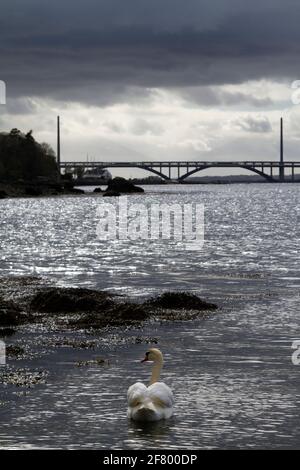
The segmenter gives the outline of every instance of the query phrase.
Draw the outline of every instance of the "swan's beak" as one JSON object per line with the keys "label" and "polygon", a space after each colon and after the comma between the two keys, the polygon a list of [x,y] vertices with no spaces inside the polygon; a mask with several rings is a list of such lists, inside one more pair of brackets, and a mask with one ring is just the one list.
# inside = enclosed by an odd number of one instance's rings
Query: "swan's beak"
{"label": "swan's beak", "polygon": [[149,361],[149,352],[146,352],[145,357],[141,362],[142,363]]}

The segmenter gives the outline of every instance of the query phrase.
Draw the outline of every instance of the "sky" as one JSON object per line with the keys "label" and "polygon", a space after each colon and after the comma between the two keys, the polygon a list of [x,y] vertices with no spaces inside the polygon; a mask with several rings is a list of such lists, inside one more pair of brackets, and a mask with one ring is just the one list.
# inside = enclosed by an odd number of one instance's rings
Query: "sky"
{"label": "sky", "polygon": [[0,21],[0,80],[5,81],[7,89],[7,105],[0,105],[0,131],[8,131],[15,126],[24,131],[32,129],[37,140],[49,142],[55,149],[56,141],[56,116],[60,114],[62,123],[62,159],[69,160],[111,160],[277,160],[279,156],[279,118],[284,117],[286,159],[299,160],[300,106],[292,102],[292,83],[300,78],[299,56],[300,48],[300,2],[296,0],[253,0],[249,3],[238,0],[101,0],[1,0]]}

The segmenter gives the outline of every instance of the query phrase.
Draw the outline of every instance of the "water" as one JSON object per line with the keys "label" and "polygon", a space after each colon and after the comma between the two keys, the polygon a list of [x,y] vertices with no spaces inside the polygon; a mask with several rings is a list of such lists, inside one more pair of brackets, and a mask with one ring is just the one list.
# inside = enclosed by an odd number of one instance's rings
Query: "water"
{"label": "water", "polygon": [[[165,289],[182,289],[196,292],[222,306],[222,311],[203,320],[162,324],[151,323],[139,330],[105,332],[99,336],[96,351],[75,351],[65,348],[49,354],[42,343],[50,335],[37,327],[33,337],[25,330],[16,335],[17,340],[25,340],[36,354],[35,367],[49,369],[47,384],[35,387],[25,396],[7,387],[2,392],[0,446],[7,448],[92,448],[96,449],[185,448],[299,448],[300,432],[300,368],[291,364],[292,342],[300,337],[299,291],[300,281],[299,256],[299,185],[252,184],[244,185],[146,187],[146,194],[130,196],[130,202],[201,202],[205,204],[205,246],[201,252],[187,252],[184,246],[168,242],[100,242],[95,235],[97,221],[96,209],[103,199],[97,196],[9,200],[0,201],[1,274],[40,275],[53,279],[60,284],[112,290],[136,297],[143,297]],[[170,421],[149,426],[134,425],[126,420],[126,391],[128,386],[138,380],[148,381],[150,370],[138,363],[149,345],[136,343],[136,337],[156,338],[167,359],[162,379],[171,386],[176,398],[175,415]],[[80,359],[93,356],[107,357],[109,364],[102,367],[75,367],[74,356]]]}

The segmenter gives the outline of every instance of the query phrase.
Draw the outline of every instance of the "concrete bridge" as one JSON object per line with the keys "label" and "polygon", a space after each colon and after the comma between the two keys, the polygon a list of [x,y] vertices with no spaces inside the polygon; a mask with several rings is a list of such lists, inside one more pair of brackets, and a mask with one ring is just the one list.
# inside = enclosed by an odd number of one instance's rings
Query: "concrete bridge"
{"label": "concrete bridge", "polygon": [[57,163],[60,171],[63,169],[68,172],[76,172],[76,168],[88,169],[127,168],[139,168],[150,172],[168,181],[175,180],[180,182],[193,175],[208,168],[241,168],[247,170],[261,176],[269,182],[286,182],[289,175],[288,181],[295,181],[295,175],[300,168],[300,161],[285,161],[284,156],[283,118],[280,119],[280,156],[279,161],[113,161],[107,162],[103,161],[83,162],[61,161],[60,144],[60,119],[58,115],[57,122]]}
{"label": "concrete bridge", "polygon": [[104,169],[111,168],[139,168],[150,172],[168,181],[174,180],[181,181],[199,172],[209,168],[241,168],[250,171],[263,177],[269,182],[285,182],[287,179],[287,174],[289,174],[289,181],[295,181],[295,176],[300,166],[300,162],[264,161],[138,161],[134,162],[124,161],[113,161],[107,162],[103,161],[85,162],[74,162],[59,162],[60,169],[69,172],[75,172],[79,168],[87,169],[98,168]]}

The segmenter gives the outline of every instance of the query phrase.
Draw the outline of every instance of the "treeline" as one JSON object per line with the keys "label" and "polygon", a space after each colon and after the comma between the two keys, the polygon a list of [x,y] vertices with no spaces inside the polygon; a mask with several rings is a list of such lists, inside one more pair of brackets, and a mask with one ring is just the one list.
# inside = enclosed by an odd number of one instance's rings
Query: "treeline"
{"label": "treeline", "polygon": [[4,182],[33,181],[40,179],[57,180],[58,172],[55,156],[53,149],[47,143],[39,144],[34,138],[31,131],[26,134],[17,129],[12,129],[10,133],[0,133],[0,181]]}
{"label": "treeline", "polygon": [[166,184],[166,181],[162,178],[158,176],[152,176],[152,175],[147,177],[141,178],[132,178],[128,180],[135,184],[140,184],[147,185],[147,184],[151,185]]}

